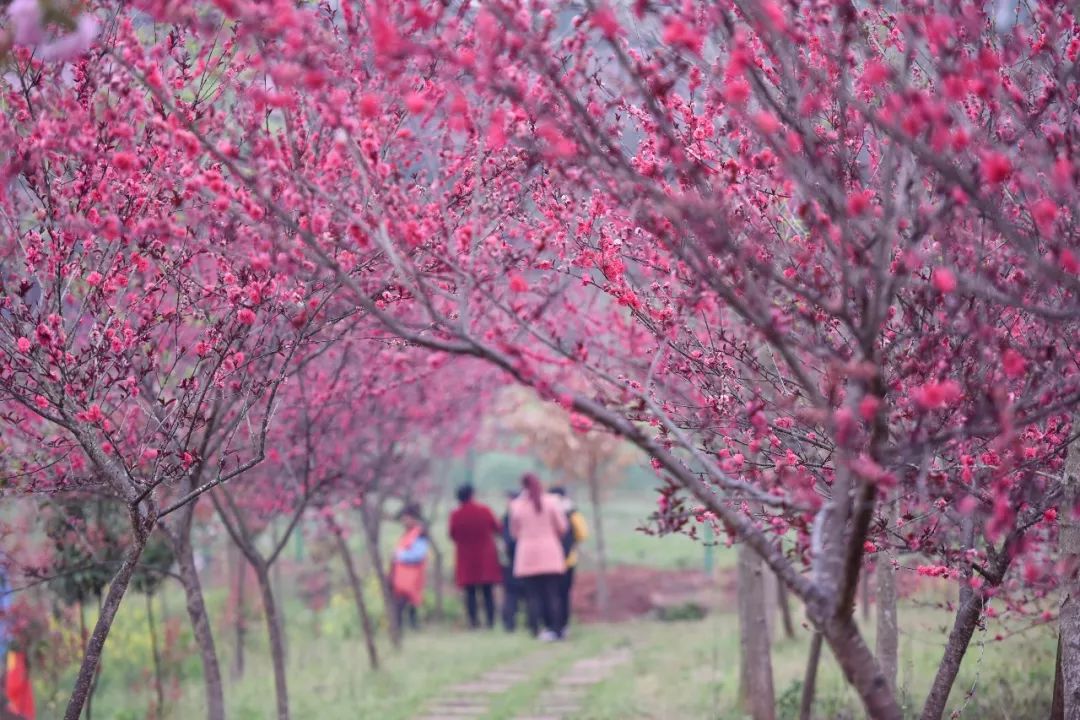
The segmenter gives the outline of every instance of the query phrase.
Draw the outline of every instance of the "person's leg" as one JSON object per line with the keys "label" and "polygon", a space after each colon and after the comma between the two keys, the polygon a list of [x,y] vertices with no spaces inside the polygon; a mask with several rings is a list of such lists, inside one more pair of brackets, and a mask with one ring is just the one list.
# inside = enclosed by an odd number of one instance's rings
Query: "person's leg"
{"label": "person's leg", "polygon": [[493,628],[495,620],[495,607],[493,585],[489,583],[481,586],[483,597],[487,628]]}
{"label": "person's leg", "polygon": [[408,603],[408,609],[410,624],[411,628],[415,630],[419,628],[418,617],[418,610],[417,606],[412,604],[413,603]]}
{"label": "person's leg", "polygon": [[393,610],[397,629],[400,634],[404,629],[405,610],[408,603],[407,599],[400,595],[396,594],[393,597]]}
{"label": "person's leg", "polygon": [[542,576],[529,576],[523,578],[519,578],[525,595],[530,629],[534,636],[539,633],[544,610],[543,605]]}
{"label": "person's leg", "polygon": [[564,574],[545,575],[544,588],[549,609],[548,619],[548,628],[561,638],[564,630],[564,616],[565,612],[562,601],[562,585],[564,581]]}
{"label": "person's leg", "polygon": [[508,570],[504,570],[503,583],[503,597],[502,616],[504,627],[507,632],[513,632],[516,628],[516,620],[518,600],[518,594],[515,587],[515,582],[513,577]]}
{"label": "person's leg", "polygon": [[572,596],[572,590],[574,579],[575,568],[572,567],[567,569],[566,573],[562,577],[561,585],[562,615],[562,627],[564,631],[568,627],[571,615],[572,604],[571,600]]}
{"label": "person's leg", "polygon": [[478,586],[470,584],[465,587],[465,601],[468,619],[471,627],[475,628],[479,626],[476,591]]}

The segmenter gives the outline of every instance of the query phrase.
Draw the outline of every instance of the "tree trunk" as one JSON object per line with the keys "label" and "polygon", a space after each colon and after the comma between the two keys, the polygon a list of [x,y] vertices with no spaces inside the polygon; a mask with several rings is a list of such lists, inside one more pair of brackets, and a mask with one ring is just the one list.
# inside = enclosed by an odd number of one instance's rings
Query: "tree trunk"
{"label": "tree trunk", "polygon": [[190,530],[185,531],[183,527],[175,533],[165,532],[170,541],[177,564],[179,579],[185,594],[185,602],[194,637],[201,657],[207,707],[207,720],[225,720],[224,694],[219,662],[212,630],[190,541]]}
{"label": "tree trunk", "polygon": [[1055,682],[1055,695],[1060,695],[1062,700],[1063,720],[1080,720],[1080,523],[1075,516],[1075,510],[1080,491],[1080,451],[1075,440],[1069,447],[1065,471],[1065,487],[1059,513],[1059,549],[1063,567],[1063,598],[1059,613],[1060,684]]}
{"label": "tree trunk", "polygon": [[335,539],[344,564],[355,601],[363,633],[370,667],[376,671],[379,666],[373,625],[364,598],[362,584],[346,540],[340,533],[334,532]]}
{"label": "tree trunk", "polygon": [[274,677],[275,695],[278,720],[290,720],[287,685],[287,676],[285,664],[285,649],[280,618],[268,568],[264,565],[254,567],[260,591],[268,635]]}
{"label": "tree trunk", "polygon": [[361,516],[369,558],[382,592],[385,616],[392,645],[396,650],[401,648],[401,636],[400,629],[397,625],[396,614],[393,610],[394,600],[389,578],[384,565],[378,536],[379,530],[377,518],[372,517],[373,510],[365,505],[361,510]]}
{"label": "tree trunk", "polygon": [[[820,622],[819,626],[847,681],[859,695],[867,715],[875,720],[901,720],[902,715],[894,694],[880,669],[875,657],[863,639],[853,618],[849,615],[831,618]],[[822,608],[816,608],[815,612],[820,613]]]}
{"label": "tree trunk", "polygon": [[804,679],[800,710],[800,720],[811,720],[816,686],[816,681],[822,646],[822,636],[820,632],[815,632],[812,637]]}
{"label": "tree trunk", "polygon": [[775,704],[767,612],[765,571],[760,557],[749,547],[740,544],[738,552],[738,602],[740,633],[741,661],[740,693],[744,706],[754,720],[775,720]]}
{"label": "tree trunk", "polygon": [[596,603],[598,611],[602,619],[607,619],[609,605],[607,583],[607,566],[606,543],[602,519],[599,480],[593,472],[589,479],[589,493],[592,510],[597,564]]}
{"label": "tree trunk", "polygon": [[891,689],[895,692],[897,688],[898,655],[899,635],[897,607],[897,595],[895,583],[895,570],[890,559],[882,554],[878,561],[876,570],[877,592],[877,602],[876,609],[877,621],[876,654],[883,674]]}
{"label": "tree trunk", "polygon": [[[80,636],[81,640],[81,650],[84,657],[87,653],[89,640],[85,614],[85,603],[80,599],[79,604]],[[92,683],[87,696],[86,711],[86,720],[92,720],[92,706],[93,692],[94,688]]]}
{"label": "tree trunk", "polygon": [[790,605],[790,600],[786,585],[781,581],[777,581],[777,604],[779,608],[785,636],[788,640],[794,639],[795,634]]}
{"label": "tree trunk", "polygon": [[1064,687],[1064,682],[1062,666],[1062,638],[1059,632],[1055,662],[1055,675],[1053,688],[1052,701],[1049,720],[1064,720],[1065,716]]}
{"label": "tree trunk", "polygon": [[235,619],[234,648],[233,658],[232,675],[235,680],[243,677],[245,666],[245,641],[247,629],[246,624],[246,601],[245,592],[248,567],[240,549],[235,543],[228,554],[234,566],[232,582],[235,583],[231,589],[234,593]]}
{"label": "tree trunk", "polygon": [[977,625],[983,609],[984,599],[980,592],[969,592],[962,598],[940,663],[931,689],[926,700],[921,716],[921,720],[940,720],[944,712],[948,698],[959,670],[963,658]]}
{"label": "tree trunk", "polygon": [[432,568],[434,576],[433,585],[435,599],[434,618],[440,622],[445,619],[445,607],[444,584],[445,568],[444,557],[440,545],[429,536],[429,546],[432,551],[433,561]]}
{"label": "tree trunk", "polygon": [[156,703],[154,717],[160,718],[164,712],[164,694],[160,653],[158,643],[157,629],[154,618],[153,603],[153,594],[145,593],[148,628],[150,636],[154,673],[154,686],[156,697]]}
{"label": "tree trunk", "polygon": [[871,570],[869,566],[864,566],[860,579],[860,603],[862,617],[864,624],[868,624],[871,617],[871,593],[870,589],[871,577]]}
{"label": "tree trunk", "polygon": [[78,720],[90,693],[90,688],[96,674],[104,644],[107,638],[116,614],[137,566],[153,523],[146,521],[145,526],[134,528],[132,545],[128,548],[120,567],[112,579],[100,613],[88,643],[72,693],[65,711],[64,720]]}

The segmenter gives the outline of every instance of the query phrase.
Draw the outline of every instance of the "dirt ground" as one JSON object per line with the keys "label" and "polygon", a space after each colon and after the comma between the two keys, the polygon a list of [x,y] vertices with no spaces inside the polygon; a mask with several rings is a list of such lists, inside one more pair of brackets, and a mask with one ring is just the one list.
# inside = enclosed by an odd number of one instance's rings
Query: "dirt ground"
{"label": "dirt ground", "polygon": [[609,610],[606,618],[601,617],[596,601],[597,575],[592,572],[582,572],[575,579],[572,601],[574,616],[585,622],[605,620],[612,622],[626,621],[646,615],[660,606],[671,606],[691,602],[700,603],[711,608],[734,608],[735,574],[728,570],[710,577],[700,570],[687,570],[661,569],[642,566],[623,565],[610,568],[607,575]]}

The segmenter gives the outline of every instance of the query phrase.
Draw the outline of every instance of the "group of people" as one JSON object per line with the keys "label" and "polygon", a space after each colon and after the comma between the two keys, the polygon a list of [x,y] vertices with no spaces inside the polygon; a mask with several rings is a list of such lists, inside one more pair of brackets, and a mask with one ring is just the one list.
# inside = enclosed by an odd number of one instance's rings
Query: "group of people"
{"label": "group of people", "polygon": [[[507,631],[515,630],[520,609],[524,606],[527,627],[544,642],[565,639],[571,611],[571,592],[578,555],[577,547],[587,537],[588,529],[584,518],[561,487],[546,490],[539,478],[530,472],[522,477],[520,491],[510,492],[508,508],[500,522],[490,507],[476,500],[473,486],[465,484],[456,491],[459,504],[449,518],[449,534],[455,546],[456,585],[463,590],[469,624],[474,628],[481,627],[481,602],[487,628],[494,627],[496,618],[495,585],[503,585],[502,621]],[[412,506],[400,515],[405,529],[394,552],[391,577],[398,628],[408,619],[414,627],[423,589],[428,540],[419,512]],[[501,560],[498,546],[500,539],[504,552]]]}

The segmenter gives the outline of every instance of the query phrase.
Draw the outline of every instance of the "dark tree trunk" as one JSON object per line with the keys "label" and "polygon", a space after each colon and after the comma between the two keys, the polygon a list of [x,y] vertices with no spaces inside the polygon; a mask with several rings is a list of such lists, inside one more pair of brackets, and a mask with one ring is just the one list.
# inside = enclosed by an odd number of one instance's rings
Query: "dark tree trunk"
{"label": "dark tree trunk", "polygon": [[754,720],[775,720],[775,699],[773,683],[766,597],[765,569],[759,556],[748,547],[740,545],[738,552],[738,601],[740,632],[741,664],[740,693],[743,704]]}
{"label": "dark tree trunk", "polygon": [[[86,623],[84,602],[80,599],[79,604],[80,636],[81,640],[81,650],[84,657],[86,656],[89,642],[88,629]],[[88,693],[86,703],[86,720],[92,720],[93,715],[92,708],[92,703],[94,691],[94,685],[93,682]]]}
{"label": "dark tree trunk", "polygon": [[869,623],[871,616],[871,593],[870,589],[871,577],[870,566],[864,567],[860,580],[860,599],[859,604],[861,608],[862,619],[865,624]]}
{"label": "dark tree trunk", "polygon": [[281,625],[281,619],[276,602],[268,568],[264,565],[254,567],[260,591],[268,635],[274,677],[275,695],[278,720],[289,720],[290,716],[287,685],[287,674],[285,664],[285,648]]}
{"label": "dark tree trunk", "polygon": [[791,613],[789,593],[784,582],[778,579],[777,586],[777,604],[779,608],[785,637],[790,640],[794,638],[794,627]]}
{"label": "dark tree trunk", "polygon": [[91,687],[99,665],[103,648],[116,614],[137,566],[153,523],[139,520],[135,522],[132,544],[127,551],[119,569],[112,579],[100,613],[88,643],[72,693],[65,711],[64,720],[79,720],[90,693]]}
{"label": "dark tree trunk", "polygon": [[245,592],[248,568],[247,564],[239,548],[235,544],[230,554],[234,565],[233,582],[234,601],[236,614],[235,622],[234,645],[232,676],[237,679],[242,678],[245,667],[245,641],[247,630],[246,603],[246,596]]}
{"label": "dark tree trunk", "polygon": [[194,638],[201,657],[207,706],[207,720],[225,720],[224,694],[219,662],[212,630],[190,542],[190,529],[183,525],[179,531],[165,533],[170,542],[177,562],[179,578],[185,594],[185,603]]}
{"label": "dark tree trunk", "polygon": [[444,590],[445,568],[444,555],[439,544],[429,537],[429,545],[432,551],[434,580],[433,584],[435,600],[434,617],[437,621],[441,621],[445,619],[445,603]]}
{"label": "dark tree trunk", "polygon": [[817,674],[819,665],[822,645],[822,636],[820,632],[815,632],[812,637],[804,679],[800,710],[800,720],[811,720],[815,694]]}
{"label": "dark tree trunk", "polygon": [[897,609],[897,596],[895,582],[895,570],[890,560],[882,555],[877,564],[876,574],[877,584],[877,624],[876,653],[882,671],[891,689],[896,692],[897,682],[899,633]]}
{"label": "dark tree trunk", "polygon": [[393,592],[382,556],[379,540],[379,526],[378,519],[372,516],[372,512],[378,512],[366,506],[361,508],[361,518],[365,533],[365,539],[370,561],[381,589],[383,598],[384,612],[392,645],[395,649],[399,649],[401,645],[401,636],[400,629],[397,624],[396,614],[393,610],[394,604]]}
{"label": "dark tree trunk", "polygon": [[161,717],[164,712],[164,693],[161,662],[156,624],[154,618],[153,601],[154,595],[145,593],[148,628],[150,636],[154,671],[154,687],[156,696],[155,717]]}
{"label": "dark tree trunk", "polygon": [[1052,702],[1049,720],[1065,720],[1064,688],[1064,682],[1062,664],[1062,656],[1063,652],[1061,635],[1059,634],[1056,653],[1055,664],[1055,674],[1052,698]]}
{"label": "dark tree trunk", "polygon": [[593,518],[597,568],[596,600],[597,608],[602,619],[607,619],[609,605],[607,583],[607,564],[606,541],[602,519],[600,492],[600,484],[595,472],[592,472],[589,479],[589,495]]}
{"label": "dark tree trunk", "polygon": [[940,720],[945,710],[948,699],[964,656],[983,610],[984,598],[980,592],[968,592],[961,600],[938,670],[922,711],[921,720]]}
{"label": "dark tree trunk", "polygon": [[880,669],[876,659],[862,637],[851,615],[831,618],[821,624],[823,635],[849,683],[859,695],[867,715],[875,720],[901,720],[902,715],[894,694]]}
{"label": "dark tree trunk", "polygon": [[1069,446],[1065,471],[1065,487],[1059,512],[1059,546],[1063,569],[1063,598],[1059,613],[1059,652],[1060,682],[1055,681],[1054,695],[1061,698],[1063,720],[1080,720],[1080,523],[1074,513],[1080,494],[1080,449],[1075,441]]}
{"label": "dark tree trunk", "polygon": [[354,597],[364,637],[370,667],[375,671],[379,667],[374,627],[364,599],[362,584],[346,540],[340,533],[334,532],[335,539],[346,570],[351,589]]}

